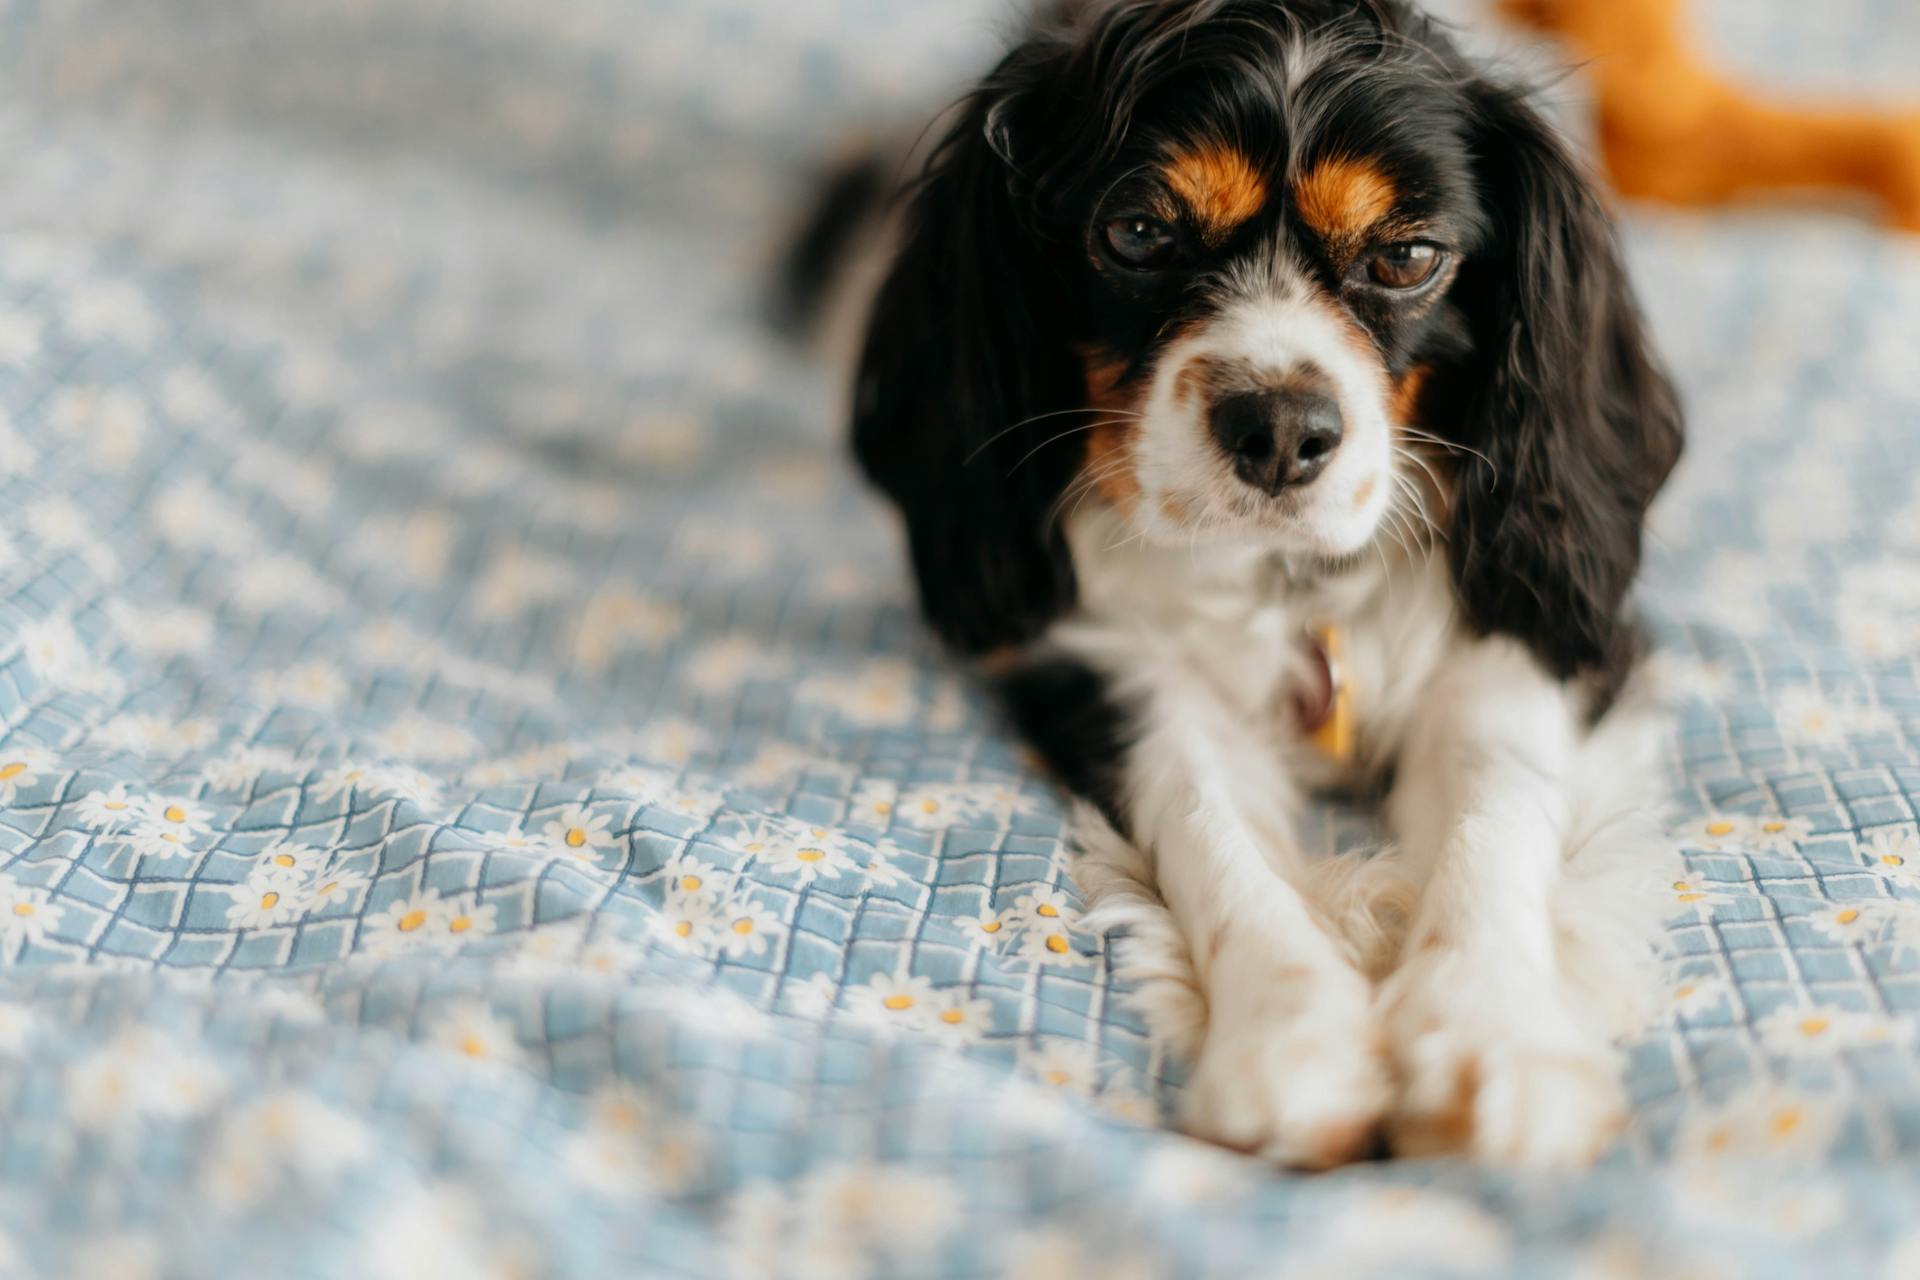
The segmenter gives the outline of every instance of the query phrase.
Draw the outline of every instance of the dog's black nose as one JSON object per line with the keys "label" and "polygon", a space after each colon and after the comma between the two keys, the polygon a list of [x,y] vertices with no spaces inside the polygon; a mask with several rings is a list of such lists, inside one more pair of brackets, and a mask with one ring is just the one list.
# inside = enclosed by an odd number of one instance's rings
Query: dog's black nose
{"label": "dog's black nose", "polygon": [[1312,482],[1327,467],[1343,438],[1343,420],[1337,403],[1328,396],[1309,391],[1275,390],[1233,394],[1214,403],[1209,424],[1216,440],[1230,458],[1239,477],[1248,484],[1271,493]]}

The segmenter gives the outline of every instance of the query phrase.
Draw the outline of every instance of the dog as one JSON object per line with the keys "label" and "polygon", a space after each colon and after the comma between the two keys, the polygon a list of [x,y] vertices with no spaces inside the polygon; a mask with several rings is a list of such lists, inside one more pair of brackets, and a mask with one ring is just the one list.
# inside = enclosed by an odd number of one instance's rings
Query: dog
{"label": "dog", "polygon": [[[1527,93],[1464,57],[1446,30],[1402,0],[1070,0],[1050,5],[947,119],[908,192],[857,365],[851,427],[859,464],[902,515],[922,613],[949,648],[980,663],[1020,729],[1065,784],[1088,801],[1081,878],[1097,908],[1132,929],[1129,962],[1172,1022],[1189,1021],[1196,1050],[1181,1117],[1193,1134],[1296,1167],[1325,1168],[1375,1152],[1452,1153],[1537,1168],[1579,1166],[1605,1151],[1627,1115],[1613,1041],[1644,1011],[1644,963],[1656,927],[1608,889],[1648,875],[1619,834],[1647,804],[1645,735],[1621,697],[1644,647],[1628,606],[1648,508],[1682,452],[1682,411],[1644,330],[1603,201]],[[1308,792],[1381,796],[1395,847],[1369,861],[1308,859],[1294,830]],[[829,221],[848,218],[872,166],[836,184]]]}

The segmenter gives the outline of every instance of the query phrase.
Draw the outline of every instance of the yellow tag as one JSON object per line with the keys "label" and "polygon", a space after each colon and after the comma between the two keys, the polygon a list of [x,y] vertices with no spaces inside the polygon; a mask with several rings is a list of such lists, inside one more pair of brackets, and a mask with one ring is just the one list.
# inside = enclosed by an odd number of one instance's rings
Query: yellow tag
{"label": "yellow tag", "polygon": [[1352,761],[1355,750],[1355,728],[1352,710],[1352,696],[1344,670],[1344,634],[1341,628],[1330,624],[1315,628],[1315,636],[1325,657],[1331,686],[1331,705],[1325,722],[1312,734],[1310,739],[1318,750],[1339,763],[1346,764]]}

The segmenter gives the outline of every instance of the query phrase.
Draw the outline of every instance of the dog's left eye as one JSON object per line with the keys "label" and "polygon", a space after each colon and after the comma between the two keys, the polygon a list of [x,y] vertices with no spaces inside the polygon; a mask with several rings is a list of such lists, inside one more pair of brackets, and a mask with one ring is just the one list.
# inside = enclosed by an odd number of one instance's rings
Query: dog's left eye
{"label": "dog's left eye", "polygon": [[1120,264],[1135,270],[1152,270],[1169,264],[1177,253],[1177,240],[1171,228],[1159,220],[1138,216],[1127,216],[1107,221],[1103,231],[1104,241],[1109,252]]}
{"label": "dog's left eye", "polygon": [[1369,276],[1374,283],[1392,290],[1411,290],[1427,283],[1437,272],[1442,261],[1442,253],[1436,245],[1422,242],[1405,242],[1387,246],[1374,254],[1368,269]]}

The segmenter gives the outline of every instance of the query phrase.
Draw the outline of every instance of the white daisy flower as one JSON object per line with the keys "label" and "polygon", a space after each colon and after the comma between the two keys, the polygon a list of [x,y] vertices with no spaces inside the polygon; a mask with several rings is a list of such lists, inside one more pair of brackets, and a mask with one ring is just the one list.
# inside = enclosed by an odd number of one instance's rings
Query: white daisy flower
{"label": "white daisy flower", "polygon": [[1751,1161],[1756,1159],[1810,1163],[1823,1160],[1830,1148],[1846,1112],[1830,1098],[1817,1097],[1769,1083],[1751,1087],[1718,1105],[1691,1105],[1683,1117],[1674,1140],[1674,1156],[1678,1161],[1727,1160]]}
{"label": "white daisy flower", "polygon": [[994,948],[1011,936],[1012,917],[1007,913],[988,909],[977,916],[960,918],[955,922],[975,947]]}
{"label": "white daisy flower", "polygon": [[319,871],[326,863],[330,855],[324,851],[304,844],[284,839],[276,839],[257,854],[255,875],[287,877],[302,881]]}
{"label": "white daisy flower", "polygon": [[805,750],[784,742],[764,742],[758,747],[754,756],[733,773],[745,785],[761,788],[781,786],[811,768],[833,769],[838,767],[835,762],[823,759]]}
{"label": "white daisy flower", "polygon": [[463,776],[467,785],[483,788],[528,781],[560,781],[577,752],[572,743],[552,743],[522,751],[508,757],[491,761],[468,769]]}
{"label": "white daisy flower", "polygon": [[1915,1027],[1905,1020],[1831,1006],[1802,1007],[1789,1005],[1777,1009],[1757,1022],[1754,1028],[1769,1051],[1779,1056],[1826,1058],[1844,1050],[1887,1044],[1899,1044],[1912,1040]]}
{"label": "white daisy flower", "polygon": [[1722,1007],[1730,1000],[1733,994],[1733,987],[1727,980],[1714,975],[1680,977],[1670,986],[1669,995],[1673,1012],[1682,1017],[1696,1017]]}
{"label": "white daisy flower", "polygon": [[802,682],[796,694],[801,701],[823,706],[850,725],[872,729],[905,728],[913,723],[919,708],[919,701],[914,688],[914,671],[909,663],[893,659],[881,659],[870,663],[856,674],[841,676],[821,676]]}
{"label": "white daisy flower", "polygon": [[689,656],[682,668],[682,675],[690,686],[706,694],[715,695],[733,692],[749,681],[781,673],[789,665],[787,660],[747,637],[729,636],[706,642]]}
{"label": "white daisy flower", "polygon": [[594,814],[586,804],[576,803],[567,806],[543,826],[547,852],[593,863],[616,846],[616,837],[610,832],[611,816],[606,814]]}
{"label": "white daisy flower", "polygon": [[882,971],[872,975],[866,985],[849,989],[847,1011],[864,1023],[888,1031],[920,1031],[926,1028],[935,997],[932,981],[925,977],[911,976],[905,972],[889,973]]}
{"label": "white daisy flower", "polygon": [[335,905],[350,903],[354,895],[368,887],[371,881],[367,873],[342,867],[335,867],[324,870],[315,876],[304,892],[304,909],[309,915],[318,914]]}
{"label": "white daisy flower", "polygon": [[58,928],[64,915],[64,908],[54,903],[47,889],[22,884],[7,876],[0,875],[0,952],[15,959],[26,945],[39,943]]}
{"label": "white daisy flower", "polygon": [[1834,749],[1846,747],[1852,737],[1885,733],[1897,728],[1897,721],[1885,707],[1871,702],[1837,700],[1812,687],[1802,686],[1783,691],[1774,701],[1775,720],[1787,741],[1811,748]]}
{"label": "white daisy flower", "polygon": [[211,814],[191,800],[161,796],[143,796],[138,803],[130,842],[138,852],[150,857],[183,857],[195,852],[200,841],[211,833]]}
{"label": "white daisy flower", "polygon": [[1834,903],[1813,913],[1806,918],[1807,925],[1818,935],[1828,941],[1839,944],[1869,944],[1881,934],[1888,920],[1887,904],[1869,900]]}
{"label": "white daisy flower", "polygon": [[1920,886],[1920,837],[1911,826],[1903,825],[1874,828],[1864,834],[1859,847],[1868,860],[1868,867],[1873,873],[1897,882]]}
{"label": "white daisy flower", "polygon": [[382,765],[370,771],[363,785],[371,793],[382,797],[400,800],[425,808],[437,808],[441,801],[441,785],[438,780],[416,768],[399,765]]}
{"label": "white daisy flower", "polygon": [[669,716],[656,719],[636,730],[624,730],[602,735],[597,741],[602,749],[615,756],[633,757],[658,765],[684,767],[694,756],[710,747],[713,737],[706,728],[686,718]]}
{"label": "white daisy flower", "polygon": [[373,1151],[369,1136],[359,1121],[303,1093],[285,1089],[257,1100],[228,1115],[208,1153],[201,1178],[201,1188],[213,1202],[230,1212],[251,1208],[280,1193],[290,1183],[297,1192],[328,1193],[347,1170],[364,1163]]}
{"label": "white daisy flower", "polygon": [[438,890],[424,889],[414,894],[397,899],[379,911],[363,917],[360,934],[360,949],[370,954],[386,954],[423,948],[446,936],[446,907]]}
{"label": "white daisy flower", "polygon": [[1023,1072],[1043,1084],[1090,1097],[1097,1087],[1098,1073],[1097,1055],[1093,1046],[1081,1042],[1050,1038],[1037,1045],[1022,1048],[1018,1062]]}
{"label": "white daisy flower", "polygon": [[201,718],[178,721],[147,714],[125,714],[115,717],[94,731],[92,740],[118,751],[167,758],[177,757],[210,745],[217,737],[217,728],[211,721]]}
{"label": "white daisy flower", "polygon": [[1090,963],[1092,958],[1074,950],[1070,931],[1058,922],[1033,921],[1024,925],[1018,933],[1018,959],[1031,964],[1074,965]]}
{"label": "white daisy flower", "polygon": [[468,1002],[451,1006],[435,1021],[428,1035],[428,1043],[462,1056],[475,1065],[491,1068],[519,1068],[527,1062],[527,1056],[512,1025],[481,1002]]}
{"label": "white daisy flower", "polygon": [[1015,908],[1027,926],[1037,928],[1066,928],[1076,924],[1081,914],[1064,891],[1056,889],[1039,889],[1016,899]]}
{"label": "white daisy flower", "polygon": [[91,791],[78,802],[75,809],[76,819],[89,829],[101,832],[114,832],[135,820],[139,813],[140,801],[129,793],[125,785],[117,783],[109,789]]}
{"label": "white daisy flower", "polygon": [[859,865],[854,855],[855,843],[848,835],[836,829],[787,821],[765,823],[740,844],[741,850],[753,856],[766,871],[779,877],[796,876],[803,883],[811,883],[818,879],[834,879],[855,872]]}
{"label": "white daisy flower", "polygon": [[617,937],[610,936],[593,940],[581,947],[574,959],[574,968],[605,977],[635,974],[643,968],[648,958],[645,950]]}
{"label": "white daisy flower", "polygon": [[345,697],[349,687],[346,679],[335,666],[321,659],[297,665],[283,672],[260,674],[254,681],[255,692],[264,700],[322,711],[331,710]]}
{"label": "white daisy flower", "polygon": [[673,855],[662,867],[660,875],[668,893],[692,894],[707,893],[719,896],[724,894],[732,882],[732,873],[724,872],[684,850]]}
{"label": "white daisy flower", "polygon": [[860,783],[849,800],[848,822],[885,829],[891,825],[900,800],[900,786],[889,780],[871,779]]}
{"label": "white daisy flower", "polygon": [[718,912],[718,901],[712,892],[690,893],[669,892],[659,914],[650,923],[655,936],[674,946],[703,955],[710,955],[724,926]]}
{"label": "white daisy flower", "polygon": [[258,930],[291,923],[300,917],[306,904],[303,892],[303,880],[296,874],[269,866],[256,871],[245,883],[229,887],[227,891],[232,899],[226,917],[228,926],[237,929]]}
{"label": "white daisy flower", "polygon": [[361,788],[370,786],[375,767],[348,759],[330,768],[310,785],[309,794],[312,799],[324,802],[344,795],[350,804],[355,792]]}
{"label": "white daisy flower", "polygon": [[185,1118],[207,1111],[224,1087],[226,1079],[216,1063],[154,1031],[142,1029],[127,1032],[73,1064],[65,1074],[69,1114],[83,1129],[96,1130],[113,1127],[141,1117]]}
{"label": "white daisy flower", "polygon": [[816,1168],[795,1190],[795,1218],[802,1227],[802,1249],[813,1238],[834,1251],[850,1247],[858,1256],[870,1258],[876,1255],[895,1261],[893,1267],[858,1266],[817,1275],[899,1274],[899,1262],[938,1255],[939,1244],[959,1221],[959,1195],[948,1181],[899,1166],[861,1163]]}
{"label": "white daisy flower", "polygon": [[720,951],[730,958],[740,959],[762,955],[786,929],[776,912],[751,900],[740,900],[721,912],[721,928],[716,936]]}
{"label": "white daisy flower", "polygon": [[573,656],[579,665],[591,671],[604,671],[625,652],[637,649],[655,650],[676,635],[683,625],[681,610],[674,604],[657,600],[630,587],[610,587],[593,594],[581,611],[573,640]]}
{"label": "white daisy flower", "polygon": [[145,402],[124,389],[77,386],[67,386],[48,398],[45,421],[53,431],[76,442],[79,453],[100,466],[112,469],[122,469],[141,453],[148,430]]}
{"label": "white daisy flower", "polygon": [[1709,914],[1713,905],[1730,900],[1725,884],[1708,880],[1700,873],[1691,873],[1686,876],[1671,882],[1670,887],[1673,902],[1678,906]]}
{"label": "white daisy flower", "polygon": [[55,758],[44,749],[30,746],[0,746],[0,805],[11,805],[17,802],[20,791],[37,785],[43,774],[55,766]]}
{"label": "white daisy flower", "polygon": [[969,998],[961,988],[940,991],[928,1004],[924,1028],[937,1039],[953,1047],[962,1047],[976,1043],[992,1030],[993,1008],[991,1001],[984,998]]}
{"label": "white daisy flower", "polygon": [[479,833],[479,841],[486,848],[500,852],[515,853],[540,854],[549,851],[546,837],[528,832],[518,823],[505,830]]}
{"label": "white daisy flower", "polygon": [[897,860],[908,852],[891,840],[883,839],[874,845],[866,862],[859,869],[871,885],[879,887],[891,887],[911,881],[912,877],[900,867]]}
{"label": "white daisy flower", "polygon": [[497,927],[498,905],[491,903],[483,903],[472,895],[444,902],[440,911],[434,914],[428,925],[436,932],[429,941],[454,946],[494,933]]}
{"label": "white daisy flower", "polygon": [[244,790],[252,786],[268,773],[299,774],[305,771],[304,766],[288,751],[277,747],[240,747],[218,759],[208,762],[202,769],[202,777],[214,790],[231,791]]}
{"label": "white daisy flower", "polygon": [[383,755],[401,759],[440,762],[466,759],[478,753],[481,744],[473,734],[461,726],[431,719],[417,713],[410,713],[397,718],[373,738],[373,742]]}

